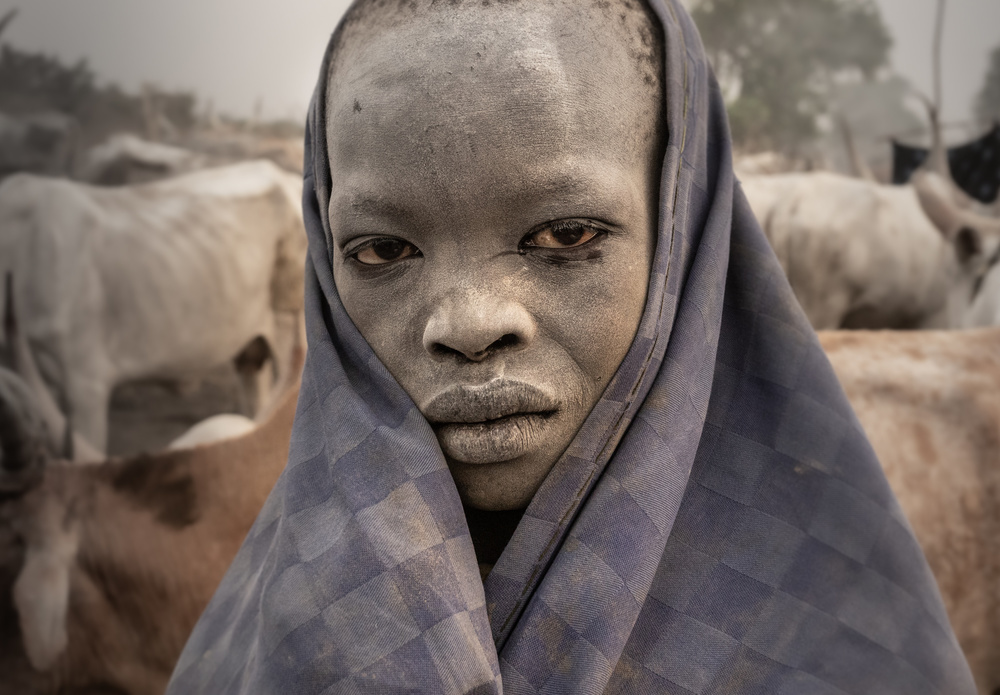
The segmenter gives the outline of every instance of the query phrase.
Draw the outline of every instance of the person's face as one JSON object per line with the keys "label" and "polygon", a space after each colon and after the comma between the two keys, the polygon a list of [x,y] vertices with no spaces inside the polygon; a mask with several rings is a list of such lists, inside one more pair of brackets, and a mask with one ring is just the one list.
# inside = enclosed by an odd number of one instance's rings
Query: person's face
{"label": "person's face", "polygon": [[330,81],[327,128],[333,187],[329,210],[334,246],[333,273],[343,304],[362,335],[432,425],[465,504],[488,510],[521,508],[527,504],[592,409],[630,347],[644,307],[655,237],[660,160],[655,132],[655,99],[624,44],[600,13],[592,17],[570,4],[564,11],[546,5],[435,13],[351,42]]}

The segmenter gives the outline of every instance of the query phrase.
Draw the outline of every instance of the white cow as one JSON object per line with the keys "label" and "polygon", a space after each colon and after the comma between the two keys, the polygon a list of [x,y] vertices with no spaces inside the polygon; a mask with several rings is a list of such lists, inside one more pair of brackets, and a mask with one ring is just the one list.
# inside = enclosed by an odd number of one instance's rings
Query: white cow
{"label": "white cow", "polygon": [[301,214],[301,179],[265,160],[196,172],[160,182],[110,189],[27,175],[11,176],[0,185],[0,270],[15,270],[15,288],[25,335],[37,354],[46,379],[64,391],[77,431],[102,450],[106,444],[108,399],[116,384],[142,378],[176,378],[226,362],[248,345],[264,342],[274,351],[278,318],[301,312],[306,244]]}
{"label": "white cow", "polygon": [[817,329],[850,328],[923,328],[960,326],[1000,236],[1000,228],[994,222],[949,208],[946,214],[928,214],[944,211],[943,193],[932,174],[924,174],[911,186],[890,186],[825,172],[752,177],[743,181],[743,189],[812,325]]}

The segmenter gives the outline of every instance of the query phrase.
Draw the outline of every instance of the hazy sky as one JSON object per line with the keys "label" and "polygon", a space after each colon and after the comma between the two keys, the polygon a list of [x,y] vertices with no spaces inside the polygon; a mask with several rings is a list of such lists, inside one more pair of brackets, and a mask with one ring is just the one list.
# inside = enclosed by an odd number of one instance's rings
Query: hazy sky
{"label": "hazy sky", "polygon": [[[70,61],[85,57],[98,75],[132,90],[146,80],[167,88],[193,89],[203,98],[212,98],[218,111],[244,115],[252,113],[256,101],[261,98],[265,117],[303,117],[327,39],[349,1],[282,0],[0,0],[0,12],[17,5],[22,11],[3,38],[18,47],[54,53]],[[963,121],[969,118],[972,99],[983,82],[989,51],[1000,42],[1000,0],[949,0],[944,46],[945,120]],[[895,39],[892,61],[896,70],[929,94],[931,90],[930,50],[936,0],[876,0]]]}

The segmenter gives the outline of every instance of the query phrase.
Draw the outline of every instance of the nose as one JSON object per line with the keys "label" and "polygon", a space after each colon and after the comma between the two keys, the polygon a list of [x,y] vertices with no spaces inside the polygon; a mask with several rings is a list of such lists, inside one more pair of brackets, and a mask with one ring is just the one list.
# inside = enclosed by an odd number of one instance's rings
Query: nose
{"label": "nose", "polygon": [[476,293],[463,292],[446,295],[434,310],[425,327],[422,346],[435,358],[457,357],[474,362],[480,362],[501,351],[524,349],[534,339],[537,329],[534,319],[523,306],[511,300],[487,297]]}

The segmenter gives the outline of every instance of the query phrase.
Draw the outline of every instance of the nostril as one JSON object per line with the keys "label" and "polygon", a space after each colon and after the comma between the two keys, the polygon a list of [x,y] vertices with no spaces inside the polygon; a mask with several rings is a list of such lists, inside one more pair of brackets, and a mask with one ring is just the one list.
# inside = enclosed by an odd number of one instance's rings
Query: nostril
{"label": "nostril", "polygon": [[516,346],[520,341],[517,335],[512,333],[508,333],[492,343],[486,350],[485,352],[491,352],[500,350],[509,347]]}
{"label": "nostril", "polygon": [[465,357],[464,353],[439,342],[435,342],[430,346],[430,350],[434,355],[442,357]]}
{"label": "nostril", "polygon": [[522,342],[520,337],[513,333],[509,333],[502,336],[489,345],[483,350],[476,352],[468,352],[453,348],[443,343],[436,342],[431,345],[431,352],[438,356],[445,357],[457,357],[472,361],[480,361],[495,353],[511,347],[515,347]]}

